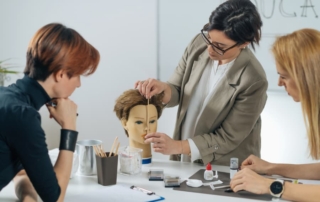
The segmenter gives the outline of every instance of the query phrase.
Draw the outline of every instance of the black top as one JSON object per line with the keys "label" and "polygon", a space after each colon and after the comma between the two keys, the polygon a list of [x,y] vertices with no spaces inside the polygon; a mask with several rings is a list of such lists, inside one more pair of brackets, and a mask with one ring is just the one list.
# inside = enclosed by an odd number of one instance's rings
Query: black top
{"label": "black top", "polygon": [[8,184],[21,169],[25,169],[26,172],[37,192],[43,201],[57,201],[60,195],[60,188],[52,165],[48,153],[47,145],[45,139],[45,134],[41,126],[41,118],[38,110],[46,103],[50,101],[50,97],[38,82],[26,76],[22,79],[19,79],[16,83],[6,87],[0,87],[0,173],[0,190]]}

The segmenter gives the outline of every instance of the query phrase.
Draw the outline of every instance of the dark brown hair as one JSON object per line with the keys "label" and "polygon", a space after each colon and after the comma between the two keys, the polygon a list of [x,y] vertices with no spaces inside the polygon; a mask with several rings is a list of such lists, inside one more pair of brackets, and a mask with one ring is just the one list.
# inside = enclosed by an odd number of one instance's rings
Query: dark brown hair
{"label": "dark brown hair", "polygon": [[45,81],[51,74],[55,74],[62,69],[65,70],[70,78],[74,76],[87,75],[94,73],[98,65],[100,58],[99,52],[90,44],[76,31],[61,24],[55,23],[46,25],[36,32],[34,36],[31,40],[27,52],[27,61],[24,73],[35,80]]}
{"label": "dark brown hair", "polygon": [[262,21],[260,15],[257,10],[256,6],[249,0],[228,0],[221,4],[214,10],[209,18],[209,24],[206,31],[216,30],[223,31],[227,37],[238,43],[238,45],[244,44],[246,42],[250,42],[253,49],[255,50],[254,43],[259,44],[261,37],[261,33]]}
{"label": "dark brown hair", "polygon": [[[119,120],[123,119],[128,120],[129,114],[131,109],[136,106],[139,105],[147,105],[148,101],[145,97],[141,95],[137,89],[131,89],[126,91],[121,95],[120,95],[116,101],[114,108],[114,111]],[[149,101],[150,106],[151,104],[155,106],[158,114],[158,119],[159,119],[162,113],[164,106],[162,103],[162,98],[163,100],[164,93],[161,93],[161,94],[153,96]],[[127,135],[128,137],[128,135],[127,131],[125,131]]]}

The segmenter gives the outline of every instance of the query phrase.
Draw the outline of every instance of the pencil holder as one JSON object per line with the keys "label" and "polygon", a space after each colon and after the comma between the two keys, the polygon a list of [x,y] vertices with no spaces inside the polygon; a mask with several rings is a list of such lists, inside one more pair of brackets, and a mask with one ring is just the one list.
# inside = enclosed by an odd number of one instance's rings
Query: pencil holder
{"label": "pencil holder", "polygon": [[108,157],[109,156],[109,152],[105,152],[107,157],[101,157],[97,155],[96,156],[97,171],[97,175],[98,183],[104,186],[111,185],[113,185],[117,183],[117,173],[118,159],[118,155],[114,156],[114,154],[113,153],[111,157]]}

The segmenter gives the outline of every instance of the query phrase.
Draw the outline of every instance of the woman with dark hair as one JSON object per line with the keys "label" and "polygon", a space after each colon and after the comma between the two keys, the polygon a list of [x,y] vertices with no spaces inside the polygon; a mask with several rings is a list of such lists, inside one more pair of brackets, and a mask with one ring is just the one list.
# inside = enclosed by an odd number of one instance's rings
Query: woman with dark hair
{"label": "woman with dark hair", "polygon": [[160,117],[162,113],[163,107],[162,100],[163,94],[156,95],[152,97],[149,101],[145,97],[140,94],[138,90],[134,89],[131,89],[126,91],[121,95],[117,98],[114,108],[116,115],[121,122],[126,134],[129,138],[129,146],[137,148],[143,149],[142,154],[142,164],[148,164],[152,162],[152,155],[150,143],[144,143],[144,138],[147,133],[153,132],[157,131],[157,121]]}
{"label": "woman with dark hair", "polygon": [[[72,166],[74,152],[78,134],[76,127],[77,107],[75,103],[68,98],[74,92],[75,88],[80,87],[80,76],[94,73],[98,65],[100,57],[98,51],[91,45],[77,32],[60,24],[48,24],[37,31],[30,43],[27,52],[27,61],[24,78],[18,80],[15,84],[5,87],[0,88],[0,165],[0,190],[4,187],[14,178],[16,194],[20,201],[37,201],[37,193],[43,201],[63,201],[69,180]],[[41,118],[38,111],[46,103],[50,114],[61,127],[60,144],[59,148],[60,150],[58,158],[54,166],[51,164],[45,139],[45,134],[41,126]]]}
{"label": "woman with dark hair", "polygon": [[[279,75],[278,85],[283,86],[296,103],[300,101],[307,130],[307,134],[310,154],[313,159],[320,160],[320,93],[320,70],[319,66],[320,62],[320,31],[312,29],[301,29],[289,34],[277,38],[271,49],[276,62],[276,69]],[[320,186],[316,185],[295,183],[291,183],[282,179],[268,179],[258,174],[277,175],[289,178],[299,179],[320,180],[320,163],[302,164],[289,164],[271,163],[263,160],[254,155],[250,155],[241,165],[241,171],[236,173],[230,184],[234,192],[244,190],[258,194],[270,194],[274,197],[292,201],[319,201],[320,197]]]}
{"label": "woman with dark hair", "polygon": [[148,134],[145,141],[153,143],[154,151],[171,155],[172,160],[194,161],[198,160],[206,164],[210,162],[222,165],[230,165],[230,157],[237,157],[240,161],[245,159],[251,152],[260,157],[261,141],[261,120],[260,115],[265,105],[267,98],[266,92],[268,83],[262,66],[247,46],[251,45],[254,50],[254,45],[260,42],[262,21],[255,6],[248,0],[228,0],[216,8],[212,13],[207,24],[203,28],[200,33],[191,41],[171,78],[166,83],[153,79],[135,82],[135,87],[139,89],[140,93],[149,98],[164,91],[163,103],[170,107],[179,106],[173,139],[163,133],[158,132]]}

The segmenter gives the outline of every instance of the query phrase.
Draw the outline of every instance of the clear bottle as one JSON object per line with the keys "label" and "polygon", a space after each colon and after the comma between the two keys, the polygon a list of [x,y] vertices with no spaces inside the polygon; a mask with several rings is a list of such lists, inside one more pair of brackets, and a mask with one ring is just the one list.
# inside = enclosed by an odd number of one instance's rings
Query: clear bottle
{"label": "clear bottle", "polygon": [[238,160],[239,162],[238,158],[231,158],[230,161],[230,178],[231,180],[236,173],[237,173],[238,169]]}
{"label": "clear bottle", "polygon": [[215,177],[214,176],[211,165],[209,162],[206,167],[206,169],[204,173],[204,179],[207,180],[211,180]]}

